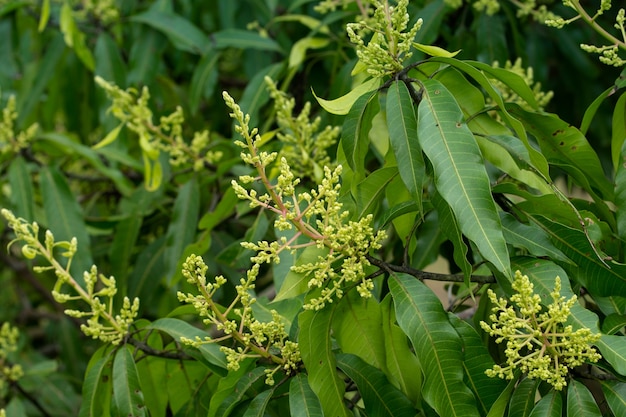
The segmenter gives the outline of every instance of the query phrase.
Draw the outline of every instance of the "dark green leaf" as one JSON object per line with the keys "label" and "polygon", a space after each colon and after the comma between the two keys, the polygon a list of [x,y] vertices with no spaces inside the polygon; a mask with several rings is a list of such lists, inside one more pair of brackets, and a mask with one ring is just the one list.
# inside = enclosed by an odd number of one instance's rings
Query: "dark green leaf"
{"label": "dark green leaf", "polygon": [[623,170],[623,161],[620,157],[626,140],[626,93],[623,93],[617,101],[613,112],[612,123],[612,132],[611,151],[613,166],[615,170],[622,168]]}
{"label": "dark green leaf", "polygon": [[596,403],[592,394],[586,386],[580,382],[572,379],[568,384],[567,397],[567,417],[589,417],[602,416],[602,415]]}
{"label": "dark green leaf", "polygon": [[509,404],[509,417],[528,417],[534,408],[535,402],[536,391],[540,381],[527,378],[524,378],[519,384],[514,391]]}
{"label": "dark green leaf", "polygon": [[370,92],[359,97],[354,103],[347,114],[342,128],[341,145],[346,156],[348,164],[352,170],[359,173],[364,177],[363,166],[363,162],[367,153],[369,145],[369,134],[374,116],[379,112],[380,108],[377,98],[377,92]]}
{"label": "dark green leaf", "polygon": [[506,37],[506,32],[502,15],[498,14],[491,15],[488,13],[480,13],[476,22],[476,36],[478,51],[477,57],[480,61],[485,62],[490,64],[496,61],[502,64],[509,58],[509,54]]}
{"label": "dark green leaf", "polygon": [[149,27],[143,27],[130,49],[129,64],[129,69],[127,77],[127,84],[132,86],[151,85],[159,70],[161,58],[163,52],[167,45],[165,36],[160,32]]}
{"label": "dark green leaf", "polygon": [[562,417],[563,401],[560,392],[553,390],[546,395],[536,404],[531,413],[529,417]]}
{"label": "dark green leaf", "polygon": [[109,409],[111,400],[112,380],[112,352],[101,357],[97,353],[93,357],[83,382],[81,409],[80,407],[79,417],[91,417],[100,415],[104,416],[110,413]]}
{"label": "dark green leaf", "polygon": [[491,195],[489,179],[487,175],[480,151],[472,133],[463,121],[462,113],[453,97],[443,85],[435,80],[425,80],[424,84],[423,99],[418,108],[418,135],[422,148],[433,166],[437,190],[450,206],[464,235],[475,243],[483,257],[491,263],[506,276],[511,276],[508,253],[496,207]]}
{"label": "dark green leaf", "polygon": [[506,411],[512,394],[517,382],[516,380],[511,380],[503,391],[499,395],[495,402],[493,404],[486,417],[503,417]]}
{"label": "dark green leaf", "polygon": [[246,393],[236,391],[239,387],[249,383],[250,379],[250,372],[254,370],[249,369],[255,362],[251,360],[247,360],[240,364],[240,368],[235,371],[231,371],[224,377],[219,380],[218,385],[211,398],[210,406],[208,414],[208,417],[224,417],[224,414],[218,414],[218,409],[223,412],[230,404],[225,402],[227,398],[241,398]]}
{"label": "dark green leaf", "polygon": [[460,416],[467,417],[479,415],[475,399],[471,391],[463,382],[462,343],[457,333],[450,323],[448,317],[436,295],[420,281],[407,275],[392,276],[389,283],[390,291],[393,296],[398,324],[409,337],[419,359],[425,376],[422,394],[426,402],[442,416]]}
{"label": "dark green leaf", "polygon": [[[616,169],[614,183],[615,181],[615,203],[617,207],[626,207],[626,147],[623,143],[618,159],[624,162],[616,164]],[[626,210],[616,210],[616,220],[617,234],[622,240],[626,240]],[[625,93],[624,97],[626,97]]]}
{"label": "dark green leaf", "polygon": [[345,383],[336,372],[336,360],[331,347],[331,327],[334,304],[318,311],[305,311],[300,314],[298,319],[300,330],[298,341],[301,351],[302,360],[308,372],[308,381],[312,390],[318,397],[324,411],[324,415],[343,417],[347,417],[351,415],[344,404]]}
{"label": "dark green leaf", "polygon": [[302,373],[299,373],[291,379],[289,390],[289,403],[290,413],[292,417],[323,417],[322,407],[319,400],[309,385],[306,375]]}
{"label": "dark green leaf", "polygon": [[235,408],[238,404],[244,400],[248,391],[252,386],[265,380],[266,376],[264,367],[256,367],[242,375],[239,378],[235,388],[221,403],[216,412],[216,416],[225,417],[229,415]]}
{"label": "dark green leaf", "polygon": [[400,175],[407,188],[420,209],[422,205],[422,190],[425,177],[425,164],[417,135],[417,120],[414,105],[407,87],[404,82],[396,81],[388,89],[386,105],[387,125],[389,131],[390,143],[395,155]]}
{"label": "dark green leaf", "polygon": [[202,57],[200,61],[197,65],[194,71],[191,79],[189,104],[192,114],[196,114],[200,105],[202,99],[208,98],[212,95],[217,83],[218,70],[217,65],[220,55],[220,54],[212,49],[209,49]]}
{"label": "dark green leaf", "polygon": [[236,29],[226,29],[210,35],[211,42],[214,47],[219,49],[228,48],[253,49],[267,51],[282,52],[280,45],[270,38],[261,36],[260,34],[251,31]]}
{"label": "dark green leaf", "polygon": [[[199,338],[203,340],[210,335],[182,320],[171,318],[161,318],[150,324],[147,328],[159,330],[165,332],[179,342],[182,337],[192,340]],[[205,343],[197,347],[204,358],[211,364],[215,365],[216,368],[220,368],[223,370],[215,369],[221,373],[225,370],[227,365],[225,356],[220,350],[218,345],[211,343]]]}
{"label": "dark green leaf", "polygon": [[349,354],[339,354],[337,357],[337,365],[351,380],[355,382],[364,402],[366,411],[368,415],[384,417],[384,416],[395,417],[413,417],[416,411],[405,395],[390,383],[382,371],[370,365],[357,356]]}
{"label": "dark green leaf", "polygon": [[395,177],[399,171],[394,167],[391,168],[382,168],[375,171],[368,175],[364,180],[357,184],[353,192],[354,198],[357,206],[356,219],[360,219],[369,214],[374,214],[379,208],[387,186]]}
{"label": "dark green leaf", "polygon": [[9,167],[8,174],[8,178],[11,189],[11,201],[13,205],[13,211],[16,216],[26,219],[28,221],[34,221],[34,194],[31,174],[24,159],[22,156],[14,158]]}
{"label": "dark green leaf", "polygon": [[614,334],[623,330],[626,325],[626,315],[615,314],[611,314],[606,317],[602,323],[602,332],[610,335]]}
{"label": "dark green leaf", "polygon": [[123,347],[116,353],[113,364],[113,407],[118,416],[138,417],[146,415],[146,410],[137,371],[132,353],[125,347]]}
{"label": "dark green leaf", "polygon": [[96,57],[95,75],[97,75],[108,81],[113,82],[120,87],[124,87],[126,80],[126,71],[125,64],[122,58],[120,50],[111,36],[106,32],[102,32],[98,37],[95,48],[95,59]]}
{"label": "dark green leaf", "polygon": [[600,381],[601,387],[609,407],[615,416],[622,416],[626,415],[626,383],[618,381],[605,380],[607,381]]}
{"label": "dark green leaf", "polygon": [[274,389],[270,389],[259,394],[252,399],[248,408],[242,417],[266,417],[266,408],[274,393]]}
{"label": "dark green leaf", "polygon": [[146,24],[158,30],[167,36],[174,46],[178,49],[196,54],[201,54],[208,47],[209,39],[206,35],[191,22],[183,17],[177,14],[169,12],[163,12],[152,8],[147,11],[138,15],[132,16],[129,20]]}

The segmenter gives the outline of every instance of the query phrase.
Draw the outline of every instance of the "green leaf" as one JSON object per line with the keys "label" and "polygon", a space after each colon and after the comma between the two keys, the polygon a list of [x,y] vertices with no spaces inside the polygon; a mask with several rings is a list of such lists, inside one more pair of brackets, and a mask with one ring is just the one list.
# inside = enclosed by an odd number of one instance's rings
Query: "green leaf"
{"label": "green leaf", "polygon": [[423,397],[427,403],[441,415],[450,417],[459,416],[467,417],[479,415],[474,396],[463,380],[462,342],[457,333],[450,323],[448,317],[436,295],[420,281],[407,275],[394,275],[389,282],[389,287],[394,300],[398,324],[408,336],[412,343],[424,373]]}
{"label": "green leaf", "polygon": [[337,365],[356,385],[363,399],[366,413],[371,416],[408,417],[413,417],[417,412],[405,395],[390,383],[382,371],[370,365],[357,356],[343,353],[337,355]]}
{"label": "green leaf", "polygon": [[586,110],[582,120],[581,125],[579,129],[582,134],[586,135],[588,130],[595,115],[597,111],[600,106],[608,96],[614,93],[615,86],[609,88],[603,92],[591,103]]}
{"label": "green leaf", "polygon": [[117,138],[118,137],[121,130],[125,125],[125,123],[120,123],[120,124],[108,133],[107,134],[101,141],[96,144],[92,146],[92,149],[96,150],[106,146],[114,142]]}
{"label": "green leaf", "polygon": [[270,38],[262,36],[256,32],[238,29],[226,29],[211,34],[211,40],[214,47],[218,49],[230,48],[245,49],[252,49],[266,51],[282,52],[280,45]]}
{"label": "green leaf", "polygon": [[295,377],[291,378],[289,389],[289,403],[290,415],[293,417],[323,417],[323,411],[319,400],[309,385],[306,374],[298,373]]}
{"label": "green leaf", "polygon": [[336,308],[332,325],[333,333],[342,352],[357,355],[368,363],[381,370],[386,372],[385,343],[380,329],[382,325],[380,305],[374,300],[366,300],[360,297],[356,291],[350,291],[341,299]]}
{"label": "green leaf", "polygon": [[486,417],[502,417],[504,416],[512,394],[514,389],[517,384],[517,380],[511,380],[506,387],[500,394],[490,409]]}
{"label": "green leaf", "polygon": [[381,317],[383,337],[385,344],[386,373],[391,383],[399,389],[415,404],[420,404],[421,398],[423,379],[423,375],[419,361],[415,354],[411,349],[406,335],[396,323],[392,297],[389,294],[381,303]]}
{"label": "green leaf", "polygon": [[209,44],[209,38],[191,22],[180,15],[170,12],[163,12],[151,7],[149,10],[143,13],[130,17],[130,21],[142,23],[150,26],[166,35],[175,47],[180,50],[196,54],[202,54]]}
{"label": "green leaf", "polygon": [[542,397],[540,401],[536,404],[531,413],[529,417],[562,417],[563,401],[561,394],[555,390],[551,390],[548,394]]}
{"label": "green leaf", "polygon": [[611,150],[613,166],[615,170],[623,167],[623,161],[620,157],[626,138],[626,93],[623,93],[616,102],[612,119],[612,133]]}
{"label": "green leaf", "polygon": [[289,58],[288,63],[288,68],[296,68],[300,66],[304,61],[306,56],[306,51],[309,49],[320,49],[326,47],[331,41],[327,38],[311,37],[307,37],[296,41],[292,47]]}
{"label": "green leaf", "polygon": [[217,83],[218,75],[218,68],[217,64],[221,54],[210,48],[202,57],[196,67],[193,73],[189,90],[190,93],[189,102],[190,109],[192,114],[196,114],[200,105],[201,99],[208,98],[212,95]]}
{"label": "green leaf", "polygon": [[464,122],[461,110],[451,94],[441,83],[435,80],[424,80],[423,99],[418,108],[418,137],[424,151],[433,166],[437,190],[450,206],[464,235],[475,243],[483,257],[507,277],[511,276],[507,247],[502,233],[502,229],[496,207],[491,194],[489,179],[477,144],[472,133]]}
{"label": "green leaf", "polygon": [[[166,359],[148,356],[136,363],[137,368],[142,387],[146,405],[151,417],[165,417],[167,412],[167,404],[168,400],[167,395],[167,384]],[[160,339],[158,334],[154,333],[149,337],[154,340],[154,336]],[[151,347],[155,347],[152,343],[148,343]]]}
{"label": "green leaf", "polygon": [[250,380],[250,376],[254,369],[249,372],[249,368],[254,365],[254,361],[250,360],[246,360],[240,364],[240,368],[235,371],[231,371],[224,377],[220,379],[211,398],[208,417],[224,417],[224,414],[217,414],[218,410],[223,411],[229,407],[230,403],[226,402],[226,398],[237,398],[237,396],[243,396],[246,392],[241,392],[240,387],[244,387]]}
{"label": "green leaf", "polygon": [[126,84],[126,70],[124,61],[122,57],[120,49],[113,38],[106,32],[102,32],[98,37],[95,48],[95,74],[122,87]]}
{"label": "green leaf", "polygon": [[91,360],[83,382],[82,393],[82,399],[79,417],[89,417],[101,415],[108,415],[111,398],[112,381],[111,377],[112,365],[112,351],[107,354],[100,357],[97,352]]}
{"label": "green leaf", "polygon": [[28,221],[34,221],[34,202],[33,198],[34,194],[31,173],[29,172],[27,164],[23,157],[18,156],[10,163],[8,171],[8,179],[11,189],[11,201],[13,205],[13,211],[16,216],[26,219]]}
{"label": "green leaf", "polygon": [[394,167],[382,168],[371,173],[362,181],[354,187],[353,194],[356,204],[356,211],[355,218],[360,219],[369,214],[374,214],[380,208],[381,202],[385,195],[386,186],[398,175],[398,170]]}
{"label": "green leaf", "polygon": [[343,96],[332,100],[327,100],[320,98],[313,92],[314,95],[319,104],[329,113],[337,115],[346,115],[350,110],[358,99],[367,93],[376,89],[380,86],[380,79],[376,78],[373,78],[359,85]]}
{"label": "green leaf", "polygon": [[274,393],[274,389],[270,389],[263,392],[254,397],[251,402],[243,417],[266,417],[266,408]]}
{"label": "green leaf", "polygon": [[506,36],[506,32],[503,15],[497,14],[491,15],[487,13],[480,13],[477,18],[476,23],[477,59],[483,62],[492,63],[496,61],[502,64],[509,58],[509,53]]}
{"label": "green leaf", "polygon": [[[618,207],[626,207],[626,165],[623,163],[619,163],[616,166],[615,179],[614,177],[615,187],[615,205]],[[622,240],[626,240],[626,210],[616,210],[616,222],[617,234]],[[620,160],[624,160],[626,157],[626,147],[623,143],[620,155]]]}
{"label": "green leaf", "polygon": [[113,407],[117,415],[132,417],[146,416],[146,410],[137,371],[133,357],[129,349],[123,347],[116,352],[113,364]]}
{"label": "green leaf", "polygon": [[84,33],[80,31],[74,19],[72,7],[69,2],[64,2],[60,12],[59,26],[61,31],[63,34],[66,45],[74,50],[77,56],[89,70],[93,72],[95,68],[95,63],[93,55],[86,45],[86,38]]}
{"label": "green leaf", "polygon": [[602,416],[602,415],[596,403],[592,394],[584,384],[573,379],[568,383],[567,398],[567,417],[589,417]]}
{"label": "green leaf", "polygon": [[179,192],[174,204],[172,215],[172,219],[168,227],[166,235],[166,247],[163,273],[170,285],[175,284],[174,278],[179,279],[180,275],[176,269],[186,246],[193,242],[195,238],[199,214],[200,200],[200,190],[195,176],[179,188]]}
{"label": "green leaf", "polygon": [[237,405],[245,399],[246,393],[250,390],[252,386],[265,380],[266,376],[264,367],[256,367],[247,372],[243,375],[241,375],[237,382],[236,387],[229,395],[220,402],[221,404],[217,409],[215,416],[226,417],[234,410]]}
{"label": "green leaf", "polygon": [[422,203],[422,190],[425,177],[425,164],[417,135],[417,120],[413,103],[408,89],[404,82],[396,81],[388,89],[386,105],[387,123],[391,145],[397,162],[400,176],[421,211]]}
{"label": "green leaf", "polygon": [[472,326],[458,318],[456,315],[450,314],[449,318],[452,324],[461,337],[463,346],[463,366],[465,370],[466,383],[473,391],[482,414],[489,412],[501,393],[506,389],[507,384],[502,379],[489,377],[485,373],[486,369],[491,369],[495,363],[491,357],[480,336]]}
{"label": "green leaf", "polygon": [[[541,149],[548,160],[553,164],[557,163],[584,187],[589,192],[599,192],[602,197],[608,200],[612,199],[613,191],[611,184],[607,179],[597,154],[580,131],[554,115],[529,112],[516,105],[510,104],[508,108],[510,112],[521,119],[529,132],[535,136]],[[585,186],[588,181],[593,189]]]}
{"label": "green leaf", "polygon": [[519,384],[514,391],[509,404],[509,417],[528,417],[534,407],[537,388],[539,384],[539,380],[527,378],[524,378]]}
{"label": "green leaf", "polygon": [[454,52],[450,52],[440,47],[432,45],[426,45],[415,42],[413,42],[413,46],[418,50],[427,54],[431,56],[440,57],[446,57],[451,58],[457,55],[461,51],[459,50]]}
{"label": "green leaf", "polygon": [[325,415],[343,417],[351,416],[344,403],[345,384],[336,372],[336,360],[331,345],[331,325],[334,311],[333,304],[319,311],[303,311],[299,316],[298,320],[300,328],[298,340],[301,352],[302,360],[308,372],[308,381],[312,390],[319,399]]}
{"label": "green leaf", "polygon": [[379,113],[380,109],[376,93],[366,93],[357,99],[347,115],[344,121],[342,129],[341,144],[342,148],[347,159],[348,164],[352,170],[359,173],[364,177],[364,170],[363,163],[367,154],[369,146],[369,135],[374,117]]}
{"label": "green leaf", "polygon": [[407,214],[411,213],[415,213],[419,211],[419,207],[417,205],[414,201],[405,201],[405,202],[395,205],[387,210],[383,215],[381,222],[381,227],[386,225],[393,220],[398,217]]}
{"label": "green leaf", "polygon": [[481,62],[471,61],[469,63],[487,74],[487,76],[492,77],[503,83],[535,110],[538,108],[534,93],[530,87],[520,75],[510,70],[502,68],[496,68],[490,65]]}
{"label": "green leaf", "polygon": [[[298,273],[290,270],[287,274],[274,300],[278,301],[291,298],[296,297],[307,292],[309,288],[308,285],[308,281],[312,278],[308,275],[303,273]],[[296,265],[301,265],[318,262],[319,258],[325,258],[328,254],[328,248],[319,248],[316,246],[310,246],[305,248],[299,256],[295,264]]]}
{"label": "green leaf", "polygon": [[93,264],[90,246],[90,240],[84,220],[82,209],[76,200],[63,175],[54,167],[48,166],[42,168],[40,172],[40,186],[42,194],[44,211],[47,219],[47,225],[55,237],[55,241],[69,241],[76,236],[78,243],[78,249],[72,261],[71,268],[72,274],[78,282],[82,284],[82,273],[89,270]]}
{"label": "green leaf", "polygon": [[165,251],[165,237],[163,236],[152,242],[144,248],[136,259],[135,266],[128,278],[128,294],[129,298],[139,297],[141,301],[141,306],[148,305],[156,295],[154,277],[161,275],[163,268],[163,255]]}
{"label": "green leaf", "polygon": [[[173,318],[161,318],[150,324],[147,328],[159,330],[173,337],[180,344],[181,336],[194,341],[197,337],[203,340],[210,335],[182,320]],[[218,345],[210,343],[198,345],[198,349],[202,355],[210,364],[215,365],[213,369],[223,375],[227,365],[225,356],[220,350]]]}
{"label": "green leaf", "polygon": [[49,19],[50,13],[50,0],[43,0],[41,8],[41,12],[38,27],[38,31],[41,32],[46,28]]}
{"label": "green leaf", "polygon": [[626,383],[618,381],[604,380],[600,381],[601,387],[609,407],[615,416],[622,416],[626,415]]}
{"label": "green leaf", "polygon": [[524,224],[518,221],[511,214],[501,211],[500,216],[503,228],[504,236],[508,244],[525,249],[531,254],[538,257],[547,257],[561,262],[572,263],[572,261],[553,245],[545,231],[533,224]]}
{"label": "green leaf", "polygon": [[162,33],[147,26],[139,32],[130,49],[129,64],[129,70],[127,76],[127,84],[135,86],[142,85],[151,85],[159,70],[163,53],[167,45],[167,39]]}
{"label": "green leaf", "polygon": [[621,331],[626,325],[626,315],[614,314],[610,314],[603,320],[602,325],[602,332],[606,334],[611,335]]}

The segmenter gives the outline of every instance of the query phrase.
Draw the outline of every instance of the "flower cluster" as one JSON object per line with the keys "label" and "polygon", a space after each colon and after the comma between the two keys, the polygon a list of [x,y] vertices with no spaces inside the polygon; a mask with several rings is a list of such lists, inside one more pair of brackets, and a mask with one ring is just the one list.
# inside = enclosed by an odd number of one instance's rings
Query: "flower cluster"
{"label": "flower cluster", "polygon": [[84,20],[91,16],[106,25],[117,22],[121,16],[115,0],[75,0],[73,3],[73,7],[77,10],[76,15],[80,20]]}
{"label": "flower cluster", "polygon": [[2,118],[0,121],[0,155],[9,154],[16,154],[27,147],[37,133],[38,127],[36,123],[32,125],[25,130],[20,132],[16,132],[14,123],[18,116],[16,109],[16,103],[15,96],[10,96],[6,106],[2,112]]}
{"label": "flower cluster", "polygon": [[214,343],[232,339],[239,344],[236,348],[221,346],[221,351],[226,355],[228,370],[237,370],[243,360],[250,357],[267,359],[276,365],[266,370],[266,384],[274,385],[274,375],[281,370],[288,374],[295,372],[300,365],[301,359],[298,344],[289,340],[282,318],[275,310],[271,310],[272,322],[260,322],[252,315],[252,305],[257,301],[252,295],[260,266],[256,263],[247,273],[246,278],[241,278],[240,284],[236,286],[237,296],[226,309],[220,306],[213,300],[214,293],[227,281],[221,276],[217,276],[213,282],[207,282],[206,273],[208,268],[201,256],[191,255],[184,262],[182,272],[187,281],[198,288],[199,294],[178,293],[179,300],[193,306],[206,325],[213,325],[224,336],[217,338],[193,339],[181,338],[182,342],[195,347],[205,343]]}
{"label": "flower cluster", "polygon": [[[279,176],[273,184],[267,174],[269,165],[277,159],[277,153],[269,153],[259,150],[257,145],[261,139],[256,128],[249,130],[249,115],[244,115],[240,108],[228,94],[224,93],[225,102],[232,111],[231,116],[237,122],[236,130],[245,141],[235,141],[243,150],[240,158],[255,169],[257,176],[243,175],[237,181],[233,180],[232,185],[238,198],[249,201],[251,207],[260,207],[277,214],[274,225],[277,230],[294,230],[293,238],[289,239],[283,237],[279,241],[243,242],[242,246],[258,253],[252,258],[253,268],[264,263],[280,263],[280,254],[283,250],[296,251],[312,245],[325,250],[325,256],[319,256],[316,262],[290,267],[293,271],[309,278],[308,288],[320,288],[320,295],[309,300],[304,307],[308,309],[320,309],[335,298],[342,298],[345,285],[356,285],[361,296],[369,298],[374,283],[367,277],[366,269],[370,264],[367,258],[369,252],[380,248],[387,235],[382,231],[375,232],[371,225],[373,216],[367,216],[355,221],[348,221],[349,213],[339,200],[341,188],[340,180],[341,166],[331,169],[325,165],[323,178],[317,188],[304,193],[297,190],[300,180],[293,172],[286,159],[281,157],[278,166]],[[259,181],[264,189],[261,193],[243,186]],[[308,243],[296,243],[301,236],[309,239]]]}
{"label": "flower cluster", "polygon": [[320,131],[321,118],[317,117],[312,122],[310,119],[311,103],[306,101],[301,111],[297,116],[293,115],[295,100],[277,88],[276,84],[267,76],[265,80],[274,103],[276,114],[276,119],[279,129],[277,137],[283,144],[278,157],[284,157],[292,168],[294,175],[301,178],[306,177],[314,178],[319,182],[323,174],[323,167],[331,165],[327,149],[335,144],[340,133],[340,128],[328,126]]}
{"label": "flower cluster", "polygon": [[[171,166],[179,166],[185,164],[192,164],[194,170],[199,171],[209,164],[213,164],[221,158],[222,153],[208,150],[210,139],[209,131],[195,132],[190,144],[183,139],[183,129],[184,117],[182,109],[179,105],[174,112],[166,116],[161,117],[157,126],[153,121],[153,114],[148,105],[150,97],[148,88],[144,86],[140,94],[135,88],[124,90],[98,76],[94,79],[98,85],[105,90],[112,103],[109,111],[129,129],[137,134],[144,158],[146,183],[151,190],[159,187],[160,183],[161,168],[159,162],[160,152],[165,152],[169,154]],[[97,146],[104,146],[109,141],[108,137]],[[114,134],[110,140],[116,140]]]}
{"label": "flower cluster", "polygon": [[[545,92],[541,90],[541,82],[534,83],[534,77],[533,68],[529,67],[525,69],[523,68],[521,58],[517,58],[514,64],[509,61],[505,63],[504,69],[508,70],[522,77],[526,84],[531,87],[538,105],[540,109],[543,109],[550,101],[555,94],[551,91]],[[526,101],[517,95],[510,87],[496,79],[492,79],[490,83],[499,90],[504,101],[518,104],[522,107],[530,110],[530,107]],[[493,63],[493,67],[498,68],[499,64],[497,61]],[[488,102],[492,102],[491,98],[487,98]]]}
{"label": "flower cluster", "polygon": [[493,291],[489,290],[488,295],[494,305],[493,310],[494,314],[490,315],[491,325],[481,321],[481,327],[492,336],[496,336],[496,343],[506,342],[506,366],[496,365],[486,372],[488,376],[512,379],[516,370],[520,370],[531,378],[539,378],[550,384],[557,390],[561,390],[567,383],[566,378],[570,369],[588,362],[597,362],[601,357],[591,345],[599,340],[601,334],[593,334],[587,327],[574,331],[571,325],[565,324],[570,314],[570,309],[576,302],[576,295],[567,300],[560,294],[561,286],[560,278],[556,276],[554,289],[551,293],[552,302],[547,306],[547,311],[542,312],[541,297],[533,292],[533,285],[527,277],[516,270],[513,289],[517,292],[510,298],[515,307],[507,305],[507,300],[497,297]]}
{"label": "flower cluster", "polygon": [[[368,73],[376,78],[394,74],[403,69],[403,62],[411,57],[413,41],[423,22],[421,18],[417,20],[411,29],[406,33],[409,21],[409,16],[407,12],[408,0],[399,0],[396,6],[391,6],[388,1],[375,0],[371,3],[376,7],[371,18],[361,20],[356,23],[348,23],[347,32],[351,42],[356,45],[356,52],[361,64],[366,68]],[[372,33],[371,39],[366,43],[364,38]]]}
{"label": "flower cluster", "polygon": [[14,382],[23,376],[23,371],[21,366],[16,364],[10,364],[7,359],[9,354],[17,350],[17,342],[19,335],[18,329],[5,322],[0,327],[0,394],[2,394],[6,386],[6,382]]}
{"label": "flower cluster", "polygon": [[[87,323],[81,325],[81,329],[86,335],[104,342],[116,345],[123,341],[138,313],[140,299],[136,298],[132,301],[125,296],[119,314],[113,314],[113,299],[117,292],[115,279],[98,273],[96,266],[92,266],[91,270],[84,272],[85,289],[69,273],[72,260],[78,249],[78,244],[75,238],[70,241],[62,241],[56,242],[51,231],[47,230],[43,244],[38,238],[39,226],[36,222],[30,223],[23,219],[16,217],[10,210],[2,209],[1,213],[15,233],[16,239],[10,242],[9,247],[16,242],[22,242],[22,254],[28,259],[33,259],[37,256],[41,256],[50,264],[46,266],[37,266],[33,268],[36,272],[53,271],[57,279],[51,294],[58,303],[65,303],[71,301],[81,301],[89,305],[90,311],[68,309],[64,311],[68,316],[82,318],[88,317]],[[64,267],[55,257],[55,253],[67,260]],[[63,291],[65,286],[70,286],[76,295],[71,295]],[[103,303],[102,298],[108,299]]]}

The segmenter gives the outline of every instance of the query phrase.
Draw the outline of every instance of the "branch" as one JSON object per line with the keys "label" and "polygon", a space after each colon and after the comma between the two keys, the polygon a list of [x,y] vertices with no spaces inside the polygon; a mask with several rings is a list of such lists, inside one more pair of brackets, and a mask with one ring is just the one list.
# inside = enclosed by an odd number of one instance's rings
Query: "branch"
{"label": "branch", "polygon": [[[464,282],[465,278],[463,274],[444,274],[428,272],[405,266],[400,266],[388,263],[368,255],[366,257],[371,264],[389,272],[395,272],[404,273],[415,277],[421,280],[428,280],[448,282]],[[483,284],[496,283],[496,279],[492,276],[477,275],[473,275],[469,277],[471,282]]]}
{"label": "branch", "polygon": [[168,359],[185,360],[195,360],[195,358],[189,355],[181,350],[157,350],[142,341],[129,336],[126,340],[127,343],[135,347],[147,355],[157,357]]}

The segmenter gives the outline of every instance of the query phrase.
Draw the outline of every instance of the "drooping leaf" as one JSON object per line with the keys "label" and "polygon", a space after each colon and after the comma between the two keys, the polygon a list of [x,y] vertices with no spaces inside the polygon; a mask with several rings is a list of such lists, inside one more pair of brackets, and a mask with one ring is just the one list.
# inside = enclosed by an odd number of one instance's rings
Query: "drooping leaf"
{"label": "drooping leaf", "polygon": [[384,417],[384,416],[395,417],[413,417],[416,411],[406,396],[399,390],[389,383],[383,372],[367,363],[357,356],[345,353],[337,355],[337,365],[351,380],[355,382],[364,402],[366,411],[368,415]]}
{"label": "drooping leaf", "polygon": [[531,413],[529,417],[562,417],[563,401],[561,394],[555,390],[551,390],[548,394],[542,397],[540,401],[536,404]]}
{"label": "drooping leaf", "polygon": [[[182,320],[173,318],[160,318],[149,325],[147,328],[152,329],[159,330],[173,337],[176,341],[180,342],[181,336],[194,341],[197,337],[203,340],[208,337],[207,333]],[[223,374],[227,366],[226,359],[224,353],[220,351],[219,346],[215,344],[201,344],[197,348],[205,359],[214,366],[215,371]]]}
{"label": "drooping leaf", "polygon": [[131,21],[142,23],[150,26],[166,35],[168,38],[177,49],[196,54],[201,54],[209,44],[209,38],[198,28],[190,21],[175,13],[159,11],[155,8],[150,8],[146,12],[130,17]]}
{"label": "drooping leaf", "polygon": [[418,108],[418,137],[424,151],[433,166],[437,190],[450,206],[464,235],[475,243],[483,257],[491,263],[506,276],[511,276],[508,253],[496,207],[490,189],[490,184],[480,152],[473,135],[463,120],[462,113],[453,97],[441,83],[435,80],[424,80],[423,99]]}
{"label": "drooping leaf", "polygon": [[348,164],[353,171],[361,173],[364,177],[364,168],[361,167],[367,153],[369,144],[369,133],[372,127],[372,121],[375,115],[378,114],[380,108],[375,93],[366,93],[356,99],[345,119],[342,129],[341,145],[347,160]]}
{"label": "drooping leaf", "polygon": [[449,318],[452,324],[461,337],[463,348],[463,365],[465,369],[466,383],[473,391],[482,414],[489,412],[501,393],[506,389],[507,383],[501,379],[487,376],[484,371],[493,367],[494,363],[480,336],[472,326],[460,319],[455,315],[450,314]]}
{"label": "drooping leaf", "polygon": [[420,209],[422,205],[422,190],[425,177],[425,164],[417,134],[417,120],[414,105],[407,87],[403,82],[397,81],[388,88],[386,105],[387,123],[391,145],[397,162],[401,178]]}
{"label": "drooping leaf", "polygon": [[192,177],[188,182],[181,186],[175,201],[172,214],[172,219],[168,227],[166,237],[166,247],[164,263],[164,275],[170,284],[174,284],[174,278],[181,278],[176,268],[179,264],[179,260],[183,254],[185,247],[194,241],[199,214],[200,194],[196,177]]}
{"label": "drooping leaf", "polygon": [[600,417],[602,415],[594,399],[593,395],[585,385],[576,380],[572,379],[568,384],[567,395],[567,417]]}
{"label": "drooping leaf", "polygon": [[325,415],[347,417],[351,415],[344,404],[345,383],[336,372],[336,360],[331,345],[331,327],[334,304],[321,310],[315,311],[308,310],[300,313],[298,321],[300,326],[299,339],[302,360],[308,372],[308,383],[319,399]]}
{"label": "drooping leaf", "polygon": [[72,274],[77,281],[82,282],[82,275],[84,271],[90,270],[93,265],[90,240],[84,220],[82,209],[76,200],[64,176],[53,165],[40,169],[40,186],[42,194],[44,210],[46,215],[48,228],[52,231],[56,241],[69,241],[76,236],[78,244],[78,249],[72,261],[71,268]]}
{"label": "drooping leaf", "polygon": [[606,381],[600,381],[601,387],[609,407],[615,416],[619,416],[626,415],[626,383],[619,381],[604,380]]}
{"label": "drooping leaf", "polygon": [[142,392],[134,359],[129,349],[123,347],[117,351],[113,363],[113,407],[115,414],[131,417],[140,417],[146,415],[146,408]]}
{"label": "drooping leaf", "polygon": [[462,344],[460,337],[452,326],[439,300],[433,292],[420,281],[407,275],[394,275],[389,282],[390,291],[393,296],[398,324],[410,338],[424,373],[424,382],[422,394],[425,401],[441,415],[470,417],[479,415],[475,398],[463,381]]}
{"label": "drooping leaf", "polygon": [[368,363],[381,370],[386,372],[385,346],[383,335],[380,331],[382,324],[380,306],[375,300],[366,300],[362,298],[354,291],[349,291],[337,305],[332,324],[333,332],[342,352],[356,355]]}
{"label": "drooping leaf", "polygon": [[323,411],[319,400],[309,385],[306,375],[302,373],[299,373],[291,379],[289,390],[289,403],[290,415],[293,417],[323,417]]}

